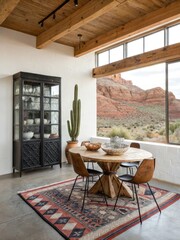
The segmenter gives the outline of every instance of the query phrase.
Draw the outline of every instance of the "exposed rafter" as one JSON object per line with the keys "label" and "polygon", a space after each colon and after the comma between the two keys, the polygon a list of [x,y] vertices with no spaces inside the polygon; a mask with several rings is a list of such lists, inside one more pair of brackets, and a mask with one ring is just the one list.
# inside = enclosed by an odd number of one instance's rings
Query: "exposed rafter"
{"label": "exposed rafter", "polygon": [[62,21],[58,23],[46,31],[40,34],[37,38],[37,42],[36,47],[38,48],[42,48],[49,44],[53,41],[55,41],[70,32],[75,30],[80,27],[107,12],[118,5],[120,0],[102,0],[98,1],[96,0],[92,0],[87,3],[87,4],[83,6],[75,12],[73,13],[68,17]]}
{"label": "exposed rafter", "polygon": [[124,59],[116,62],[99,67],[93,69],[93,76],[94,78],[98,78],[111,75],[118,73],[135,69],[160,63],[167,61],[175,60],[180,58],[180,42],[176,44],[172,45],[158,49],[141,54]]}
{"label": "exposed rafter", "polygon": [[118,41],[125,40],[131,37],[133,37],[143,32],[145,32],[156,27],[172,21],[179,18],[180,20],[180,1],[177,1],[171,4],[170,4],[166,7],[164,7],[160,9],[150,13],[144,16],[130,22],[124,25],[119,27],[99,36],[96,38],[86,42],[79,48],[79,46],[75,48],[75,53],[73,54],[77,57],[98,49],[109,45],[114,43]]}
{"label": "exposed rafter", "polygon": [[0,0],[0,24],[2,24],[9,15],[17,5],[18,4],[20,0]]}

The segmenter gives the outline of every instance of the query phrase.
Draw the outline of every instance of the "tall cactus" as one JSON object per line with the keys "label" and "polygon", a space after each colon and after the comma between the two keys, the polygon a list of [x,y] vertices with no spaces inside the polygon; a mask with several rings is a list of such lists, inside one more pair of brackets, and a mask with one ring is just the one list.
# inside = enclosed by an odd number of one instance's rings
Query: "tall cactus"
{"label": "tall cactus", "polygon": [[72,105],[72,110],[70,112],[70,120],[67,120],[67,123],[68,131],[72,141],[76,141],[78,136],[79,136],[80,125],[81,113],[81,101],[82,100],[78,99],[78,85],[76,84],[74,88],[74,99]]}

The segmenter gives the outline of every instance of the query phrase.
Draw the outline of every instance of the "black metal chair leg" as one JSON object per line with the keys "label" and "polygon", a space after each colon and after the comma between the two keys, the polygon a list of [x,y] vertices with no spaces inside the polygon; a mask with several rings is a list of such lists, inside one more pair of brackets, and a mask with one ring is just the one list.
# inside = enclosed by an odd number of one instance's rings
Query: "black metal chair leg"
{"label": "black metal chair leg", "polygon": [[72,188],[70,194],[68,198],[68,202],[69,201],[72,193],[74,189],[77,179],[79,176],[80,175],[78,175],[75,180]]}
{"label": "black metal chair leg", "polygon": [[148,182],[147,184],[152,195],[155,202],[160,213],[161,213],[161,210],[157,202],[155,197],[149,184]]}
{"label": "black metal chair leg", "polygon": [[113,211],[114,209],[115,211],[116,206],[120,193],[122,187],[123,181],[122,181],[120,186],[118,194],[116,200],[114,207]]}
{"label": "black metal chair leg", "polygon": [[135,199],[134,190],[135,192],[134,188],[134,184],[132,184],[132,191],[133,195],[132,199],[134,202]]}
{"label": "black metal chair leg", "polygon": [[140,210],[139,201],[137,193],[137,190],[135,184],[134,185],[134,186],[136,197],[138,208],[140,221],[142,225],[142,222]]}
{"label": "black metal chair leg", "polygon": [[106,205],[107,206],[108,206],[107,199],[106,198],[104,189],[100,176],[98,176],[99,178],[99,180],[101,184],[103,195]]}
{"label": "black metal chair leg", "polygon": [[81,213],[83,211],[84,207],[85,198],[87,193],[88,185],[88,178],[86,178],[85,187],[84,192],[83,201],[81,209]]}

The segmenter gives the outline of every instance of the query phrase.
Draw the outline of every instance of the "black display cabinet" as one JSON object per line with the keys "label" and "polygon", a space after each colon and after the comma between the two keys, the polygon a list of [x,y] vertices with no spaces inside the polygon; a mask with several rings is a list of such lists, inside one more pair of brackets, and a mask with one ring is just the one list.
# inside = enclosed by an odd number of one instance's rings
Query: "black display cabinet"
{"label": "black display cabinet", "polygon": [[61,77],[56,77],[24,72],[19,72],[13,76],[13,173],[17,170],[21,175],[22,171],[31,170],[48,166],[52,166],[59,163],[61,168],[61,96]]}

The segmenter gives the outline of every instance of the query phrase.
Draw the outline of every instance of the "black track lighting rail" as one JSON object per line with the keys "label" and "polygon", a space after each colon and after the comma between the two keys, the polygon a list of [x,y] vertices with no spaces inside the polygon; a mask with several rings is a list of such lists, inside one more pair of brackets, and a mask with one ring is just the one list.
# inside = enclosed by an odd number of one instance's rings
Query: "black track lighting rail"
{"label": "black track lighting rail", "polygon": [[[45,17],[40,21],[37,23],[41,25],[42,28],[44,24],[44,21],[48,19],[49,17],[53,16],[53,18],[54,20],[56,16],[56,12],[69,2],[71,0],[66,0],[61,4],[54,10]],[[74,0],[74,5],[77,6],[78,6],[78,0]]]}

